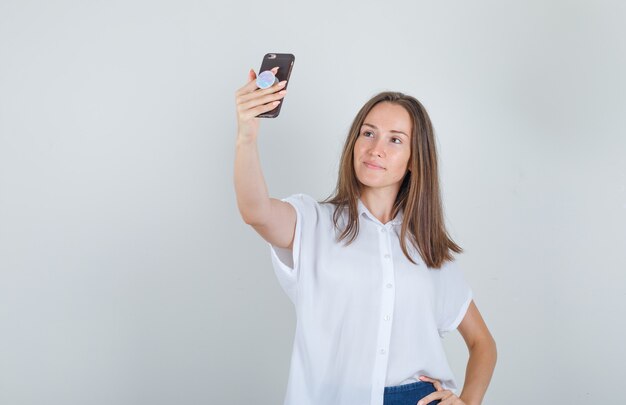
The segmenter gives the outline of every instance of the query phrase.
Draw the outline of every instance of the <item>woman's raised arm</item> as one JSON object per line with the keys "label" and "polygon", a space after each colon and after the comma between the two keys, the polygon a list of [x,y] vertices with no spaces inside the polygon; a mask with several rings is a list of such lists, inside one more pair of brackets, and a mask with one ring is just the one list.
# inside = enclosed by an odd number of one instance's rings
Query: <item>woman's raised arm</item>
{"label": "woman's raised arm", "polygon": [[256,74],[251,70],[249,74],[249,82],[236,92],[237,116],[238,129],[236,145],[234,173],[234,183],[238,207],[243,220],[250,225],[268,242],[283,248],[291,248],[293,240],[296,221],[296,213],[294,208],[288,203],[269,197],[267,188],[263,175],[259,159],[257,144],[257,137],[259,129],[259,114],[269,111],[275,108],[286,93],[284,89],[285,82],[279,83],[267,89],[258,89],[255,82]]}

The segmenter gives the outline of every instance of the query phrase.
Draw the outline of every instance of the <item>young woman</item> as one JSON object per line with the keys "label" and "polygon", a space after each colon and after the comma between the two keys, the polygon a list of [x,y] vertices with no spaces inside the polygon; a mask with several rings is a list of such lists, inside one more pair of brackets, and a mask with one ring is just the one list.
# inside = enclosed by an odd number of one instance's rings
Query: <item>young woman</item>
{"label": "young woman", "polygon": [[[390,405],[409,404],[480,405],[489,383],[496,363],[496,345],[472,298],[472,294],[452,256],[462,249],[452,241],[445,229],[440,196],[434,134],[427,111],[415,98],[396,92],[380,93],[364,104],[354,120],[344,145],[336,191],[327,201],[319,202],[302,193],[280,200],[269,197],[259,162],[256,140],[259,128],[258,114],[272,110],[286,94],[283,81],[264,91],[255,85],[256,74],[251,69],[248,83],[236,92],[238,128],[234,177],[238,206],[244,221],[255,229],[270,245],[272,261],[279,282],[296,307],[297,323],[285,405]],[[464,386],[460,396],[442,346],[442,335],[457,328],[467,344],[469,355]]]}

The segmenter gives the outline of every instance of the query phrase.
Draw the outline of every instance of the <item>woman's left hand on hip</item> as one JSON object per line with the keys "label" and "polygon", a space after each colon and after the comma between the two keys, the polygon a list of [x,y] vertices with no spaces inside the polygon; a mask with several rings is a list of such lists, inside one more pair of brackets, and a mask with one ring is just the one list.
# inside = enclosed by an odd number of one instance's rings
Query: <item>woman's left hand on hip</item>
{"label": "woman's left hand on hip", "polygon": [[440,381],[431,378],[426,376],[420,376],[420,380],[433,383],[437,391],[430,394],[418,401],[416,405],[427,405],[436,400],[440,400],[441,401],[439,405],[467,405],[459,397],[449,390],[444,390],[440,382]]}

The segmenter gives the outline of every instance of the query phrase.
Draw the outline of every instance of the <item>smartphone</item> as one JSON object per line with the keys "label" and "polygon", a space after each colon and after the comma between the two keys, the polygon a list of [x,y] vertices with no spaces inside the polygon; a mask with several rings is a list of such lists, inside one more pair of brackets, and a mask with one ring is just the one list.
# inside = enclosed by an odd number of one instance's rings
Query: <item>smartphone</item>
{"label": "smartphone", "polygon": [[[263,58],[259,73],[271,69],[275,67],[279,67],[276,76],[279,82],[281,81],[288,80],[284,89],[287,89],[292,69],[295,61],[295,57],[293,54],[267,53]],[[285,97],[283,97],[280,104],[272,110],[257,116],[261,118],[276,118],[279,114],[282,106],[284,105]]]}

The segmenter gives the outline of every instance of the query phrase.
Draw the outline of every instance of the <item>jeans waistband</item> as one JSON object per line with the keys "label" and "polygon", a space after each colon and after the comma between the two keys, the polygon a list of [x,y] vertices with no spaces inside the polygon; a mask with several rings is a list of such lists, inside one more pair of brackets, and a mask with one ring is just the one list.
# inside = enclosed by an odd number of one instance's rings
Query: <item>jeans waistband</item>
{"label": "jeans waistband", "polygon": [[384,394],[390,393],[405,392],[415,390],[421,390],[428,386],[435,386],[429,382],[420,381],[416,382],[402,385],[385,387],[384,390]]}

